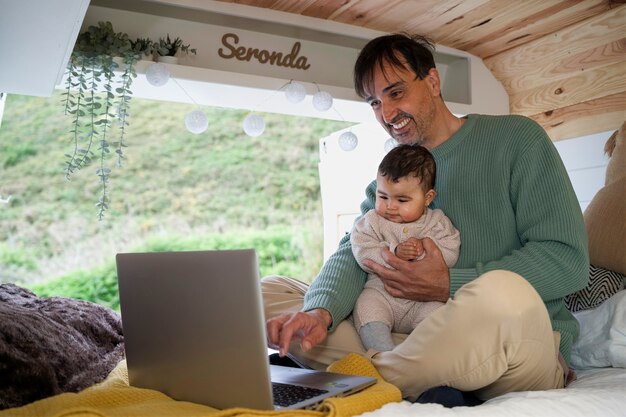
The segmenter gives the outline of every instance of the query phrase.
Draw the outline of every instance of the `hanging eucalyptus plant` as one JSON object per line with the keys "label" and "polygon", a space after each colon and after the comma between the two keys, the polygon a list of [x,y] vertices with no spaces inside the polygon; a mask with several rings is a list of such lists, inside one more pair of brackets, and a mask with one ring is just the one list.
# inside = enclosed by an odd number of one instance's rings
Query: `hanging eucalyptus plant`
{"label": "hanging eucalyptus plant", "polygon": [[124,155],[123,151],[126,125],[128,127],[129,106],[132,95],[131,86],[136,75],[134,64],[140,59],[140,54],[134,48],[127,34],[115,32],[110,22],[99,22],[97,26],[90,26],[87,30],[79,35],[68,65],[66,87],[63,99],[65,114],[70,116],[72,121],[71,135],[72,139],[72,151],[66,154],[65,174],[68,181],[76,171],[93,164],[97,165],[96,174],[99,178],[101,194],[97,203],[99,221],[103,219],[109,203],[108,184],[111,171],[109,163],[111,148],[115,149],[117,167],[121,166]]}

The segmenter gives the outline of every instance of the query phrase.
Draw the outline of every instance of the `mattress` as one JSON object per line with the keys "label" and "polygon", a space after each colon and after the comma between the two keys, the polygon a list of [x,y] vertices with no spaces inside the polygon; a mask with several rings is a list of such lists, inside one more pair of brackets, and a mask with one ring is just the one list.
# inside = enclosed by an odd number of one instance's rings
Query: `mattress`
{"label": "mattress", "polygon": [[620,290],[596,308],[573,313],[580,325],[580,335],[572,347],[571,362],[576,371],[578,378],[566,388],[542,391],[513,392],[492,399],[477,407],[464,407],[446,408],[437,404],[413,404],[405,401],[398,403],[390,403],[373,412],[362,414],[361,417],[410,417],[459,416],[502,417],[611,417],[615,416],[626,417],[626,290]]}
{"label": "mattress", "polygon": [[437,416],[524,417],[601,417],[626,416],[626,368],[596,368],[581,371],[577,371],[578,379],[570,384],[567,388],[543,391],[514,392],[492,399],[477,407],[465,407],[445,408],[438,404],[413,404],[406,401],[388,404],[373,412],[363,413],[360,417],[432,417]]}

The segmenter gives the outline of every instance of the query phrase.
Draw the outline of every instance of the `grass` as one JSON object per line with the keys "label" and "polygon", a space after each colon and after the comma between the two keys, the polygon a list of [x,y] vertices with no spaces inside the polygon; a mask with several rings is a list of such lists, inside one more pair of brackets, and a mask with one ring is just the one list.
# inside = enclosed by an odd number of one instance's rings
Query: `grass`
{"label": "grass", "polygon": [[[275,226],[263,231],[251,231],[244,233],[217,234],[200,236],[162,236],[149,239],[140,246],[133,249],[133,251],[149,252],[256,248],[261,276],[276,274],[295,276],[315,271],[320,266],[311,264],[311,260],[317,258],[313,252],[320,249],[312,239],[305,227],[292,228]],[[82,299],[98,303],[119,311],[119,300],[115,262],[111,260],[99,267],[80,270],[44,282],[27,284],[30,289],[40,296],[62,296]]]}
{"label": "grass", "polygon": [[[110,178],[110,208],[104,221],[97,221],[98,179],[95,166],[88,166],[66,181],[63,173],[64,155],[71,150],[69,118],[62,114],[61,96],[59,91],[49,98],[8,95],[0,131],[0,196],[13,195],[10,204],[0,206],[0,280],[34,288],[43,294],[85,297],[115,307],[112,286],[114,253],[157,248],[161,250],[190,250],[237,243],[262,250],[272,248],[271,255],[263,256],[262,274],[282,273],[306,280],[312,279],[322,263],[322,220],[318,171],[318,139],[349,125],[341,122],[266,114],[266,132],[253,139],[244,134],[240,124],[248,112],[221,108],[203,108],[209,119],[209,130],[197,136],[184,129],[184,116],[196,106],[139,99],[132,99],[127,139],[126,159],[122,168],[114,168]],[[281,251],[287,251],[289,256],[281,257]]]}

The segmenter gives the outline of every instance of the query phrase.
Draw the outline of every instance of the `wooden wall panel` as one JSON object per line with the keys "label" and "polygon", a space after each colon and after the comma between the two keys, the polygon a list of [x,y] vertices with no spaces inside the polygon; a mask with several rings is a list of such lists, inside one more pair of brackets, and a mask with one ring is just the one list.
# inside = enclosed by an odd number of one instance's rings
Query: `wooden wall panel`
{"label": "wooden wall panel", "polygon": [[577,75],[534,88],[509,94],[510,111],[516,114],[531,115],[610,95],[626,91],[626,64],[621,62],[616,64],[578,73]]}
{"label": "wooden wall panel", "polygon": [[484,60],[486,65],[502,83],[509,94],[511,113],[521,114],[533,117],[546,129],[554,140],[558,140],[605,131],[619,126],[624,119],[626,104],[623,99],[626,87],[626,5],[620,5],[554,33],[493,56]]}
{"label": "wooden wall panel", "polygon": [[589,19],[537,40],[509,50],[484,60],[485,64],[502,83],[506,90],[510,92],[515,92],[531,86],[554,81],[546,78],[542,68],[559,65],[560,61],[567,60],[573,55],[584,53],[612,42],[616,42],[626,37],[626,4]]}
{"label": "wooden wall panel", "polygon": [[611,42],[596,48],[572,56],[563,60],[557,65],[545,65],[551,69],[546,73],[551,74],[565,74],[577,71],[582,71],[601,66],[608,65],[619,62],[624,62],[626,55],[626,37],[617,41]]}
{"label": "wooden wall panel", "polygon": [[[360,2],[360,0],[324,0],[322,1],[316,1],[304,10],[302,14],[306,16],[337,21],[337,16],[354,6],[356,4]],[[362,22],[361,22],[354,23],[361,26]]]}
{"label": "wooden wall panel", "polygon": [[[276,10],[292,13],[305,15],[305,11],[310,7],[314,7],[318,8],[316,5],[320,2],[316,0],[301,0],[297,1],[289,0],[274,0],[271,9]],[[334,3],[338,3],[338,1],[328,1],[324,4],[330,4],[329,9],[336,7]],[[328,17],[324,16],[325,17],[320,16],[320,17],[325,19]],[[324,8],[324,5],[318,7],[320,8]],[[346,3],[343,0],[342,3]]]}
{"label": "wooden wall panel", "polygon": [[410,17],[406,20],[405,29],[400,28],[395,30],[405,30],[412,33],[418,33],[430,37],[436,42],[448,46],[452,46],[447,44],[439,42],[435,32],[443,27],[450,27],[459,21],[465,21],[465,16],[475,8],[480,7],[489,2],[489,0],[449,0],[436,2],[429,8],[416,11],[414,6],[413,10],[407,9],[405,14]]}
{"label": "wooden wall panel", "polygon": [[384,1],[370,0],[361,0],[354,2],[349,2],[340,8],[330,16],[330,19],[343,23],[360,26],[363,26],[381,31],[390,32],[397,30],[397,22],[402,14],[406,15],[407,2],[400,0],[388,0]]}
{"label": "wooden wall panel", "polygon": [[542,125],[552,140],[555,141],[598,133],[604,131],[617,130],[626,119],[626,91],[611,95],[551,111],[529,116]]}
{"label": "wooden wall panel", "polygon": [[[460,18],[443,25],[433,28],[431,35],[437,42],[476,54],[474,50],[477,46],[487,41],[496,39],[508,30],[512,30],[517,25],[525,26],[533,20],[532,16],[554,13],[565,7],[562,1],[554,0],[530,0],[522,2],[510,2],[506,7],[502,7],[506,0],[492,0],[472,9]],[[489,55],[502,51],[494,49],[485,53]],[[515,25],[511,25],[512,21],[516,21]]]}
{"label": "wooden wall panel", "polygon": [[551,7],[545,7],[547,2],[541,1],[544,8],[531,15],[525,11],[522,18],[506,20],[503,15],[504,24],[503,28],[486,37],[467,45],[474,55],[484,58],[490,57],[501,52],[532,41],[598,14],[610,9],[608,3],[604,0],[586,0],[584,1],[562,1]]}

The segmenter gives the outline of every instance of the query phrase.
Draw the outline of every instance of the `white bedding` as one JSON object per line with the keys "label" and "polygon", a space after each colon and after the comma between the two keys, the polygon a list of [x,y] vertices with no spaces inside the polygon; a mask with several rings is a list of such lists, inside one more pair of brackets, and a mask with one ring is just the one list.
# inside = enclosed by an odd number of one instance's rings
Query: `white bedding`
{"label": "white bedding", "polygon": [[596,368],[582,371],[578,371],[578,379],[564,389],[542,391],[510,393],[493,399],[477,407],[464,407],[446,408],[437,404],[414,404],[406,402],[388,404],[373,412],[362,414],[361,417],[425,417],[454,416],[467,417],[471,416],[480,417],[611,417],[626,417],[626,368]]}

